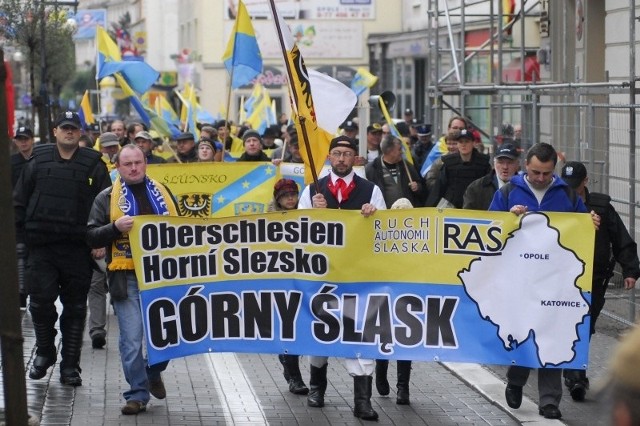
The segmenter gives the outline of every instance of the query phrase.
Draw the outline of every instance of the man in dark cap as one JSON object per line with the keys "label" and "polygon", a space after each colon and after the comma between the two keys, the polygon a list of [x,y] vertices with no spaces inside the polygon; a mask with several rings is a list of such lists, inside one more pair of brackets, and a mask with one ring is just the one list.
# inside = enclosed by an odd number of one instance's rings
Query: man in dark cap
{"label": "man in dark cap", "polygon": [[91,250],[85,241],[87,229],[87,221],[92,202],[99,192],[110,185],[110,177],[98,151],[78,146],[82,127],[78,114],[67,110],[57,117],[53,131],[57,143],[40,145],[34,148],[32,159],[24,168],[14,192],[14,203],[18,243],[26,243],[29,251],[27,264],[26,279],[30,300],[29,308],[36,337],[36,355],[29,372],[30,379],[40,379],[46,376],[48,368],[56,362],[55,325],[58,315],[55,303],[59,296],[63,307],[60,319],[60,329],[62,337],[60,380],[64,385],[79,386],[83,383],[80,374],[80,359],[87,306],[87,299],[92,273]]}
{"label": "man in dark cap", "polygon": [[185,132],[180,134],[176,137],[176,156],[172,157],[167,160],[168,163],[186,163],[197,162],[198,160],[195,138],[193,134],[189,132]]}
{"label": "man in dark cap", "polygon": [[475,180],[489,173],[491,169],[488,156],[480,153],[474,147],[474,138],[470,130],[462,129],[456,137],[457,152],[444,155],[442,159],[443,166],[439,173],[437,180],[429,195],[426,205],[427,207],[444,206],[459,208],[463,208],[463,196],[468,186]]}
{"label": "man in dark cap", "polygon": [[383,133],[382,132],[382,126],[378,123],[373,123],[367,127],[367,151],[366,164],[370,163],[381,155],[380,145],[382,140]]}
{"label": "man in dark cap", "polygon": [[89,135],[91,138],[94,144],[99,137],[101,133],[100,123],[94,123],[89,126]]}
{"label": "man in dark cap", "polygon": [[[354,174],[353,166],[358,152],[355,140],[346,136],[338,136],[331,141],[328,155],[331,165],[331,170],[328,175],[318,180],[317,185],[313,184],[309,185],[304,189],[299,201],[298,209],[321,208],[360,210],[364,217],[372,216],[377,209],[387,209],[381,190],[374,184]],[[375,360],[365,359],[346,359],[345,363],[350,375],[354,377],[354,415],[364,420],[378,420],[378,415],[371,405],[372,379],[375,364]],[[324,397],[327,385],[327,376],[328,356],[310,356],[310,389],[307,402],[309,407],[324,407]]]}
{"label": "man in dark cap", "polygon": [[[601,225],[596,232],[592,284],[590,312],[591,316],[590,331],[591,336],[595,333],[595,324],[605,303],[605,294],[616,263],[622,267],[622,275],[625,289],[629,290],[634,288],[636,281],[640,275],[640,263],[637,253],[637,245],[629,233],[623,222],[611,203],[611,196],[602,193],[590,192],[586,186],[589,180],[585,166],[582,162],[569,161],[562,167],[561,178],[581,197],[588,209],[596,212],[601,218]],[[589,385],[585,370],[563,370],[564,381],[574,401],[583,401]]]}
{"label": "man in dark cap", "polygon": [[463,200],[463,209],[487,210],[490,205],[496,191],[509,181],[520,169],[519,156],[519,152],[513,143],[505,143],[498,148],[494,158],[494,167],[492,171],[485,176],[474,181],[469,185],[464,193]]}
{"label": "man in dark cap", "polygon": [[31,129],[25,126],[17,127],[13,142],[18,152],[11,155],[12,186],[15,187],[21,172],[32,154],[34,142],[33,133]]}
{"label": "man in dark cap", "polygon": [[163,158],[153,154],[154,143],[151,135],[146,131],[141,131],[136,133],[134,139],[134,143],[144,152],[147,164],[162,164],[168,162]]}
{"label": "man in dark cap", "polygon": [[[16,131],[13,142],[18,152],[11,155],[12,186],[14,189],[24,167],[32,154],[34,142],[33,133],[29,127],[21,126]],[[22,308],[26,307],[26,291],[24,287],[24,269],[27,253],[25,244],[21,243],[17,244],[16,251],[18,258],[18,262],[20,282],[20,305]]]}
{"label": "man in dark cap", "polygon": [[113,160],[115,156],[118,152],[120,148],[120,141],[118,137],[115,133],[110,132],[106,132],[100,135],[100,151],[103,155],[103,160],[107,166],[107,170],[111,171],[116,168]]}
{"label": "man in dark cap", "polygon": [[357,123],[355,121],[351,120],[346,120],[340,127],[343,131],[343,135],[353,139],[357,140],[358,133],[359,127]]}
{"label": "man in dark cap", "polygon": [[262,141],[260,135],[257,131],[251,129],[246,131],[243,135],[243,140],[245,152],[239,157],[238,161],[270,161],[270,159],[262,150]]}
{"label": "man in dark cap", "polygon": [[414,114],[412,109],[410,108],[406,108],[404,111],[404,117],[403,115],[404,121],[407,125],[407,126],[411,126],[414,119]]}
{"label": "man in dark cap", "polygon": [[243,141],[236,137],[231,134],[231,124],[225,120],[220,120],[214,125],[218,133],[218,139],[224,146],[225,151],[232,152],[243,152]]}
{"label": "man in dark cap", "polygon": [[431,125],[427,124],[422,124],[415,127],[417,140],[412,149],[412,157],[414,161],[414,167],[419,171],[420,171],[425,160],[433,147],[433,143],[431,135]]}
{"label": "man in dark cap", "polygon": [[265,129],[262,137],[262,141],[263,149],[273,150],[277,148],[277,146],[275,143],[275,139],[279,137],[280,133],[278,130],[278,125],[274,126],[270,126]]}

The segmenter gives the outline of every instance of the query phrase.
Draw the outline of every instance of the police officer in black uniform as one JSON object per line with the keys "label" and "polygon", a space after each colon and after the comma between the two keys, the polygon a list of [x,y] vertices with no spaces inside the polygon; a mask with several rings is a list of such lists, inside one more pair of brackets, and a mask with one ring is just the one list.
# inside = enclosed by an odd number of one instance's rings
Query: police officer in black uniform
{"label": "police officer in black uniform", "polygon": [[[588,209],[596,212],[601,218],[601,225],[596,232],[594,260],[593,267],[590,333],[595,334],[595,323],[605,303],[605,294],[616,263],[621,264],[625,290],[635,288],[636,279],[640,276],[640,262],[637,252],[637,245],[629,233],[617,212],[611,204],[611,196],[601,193],[589,192],[586,187],[588,180],[586,167],[580,162],[570,161],[565,164],[561,172],[562,179],[580,195]],[[573,400],[578,401],[583,401],[589,385],[585,370],[572,370],[564,369],[563,374]]]}
{"label": "police officer in black uniform", "polygon": [[[21,126],[17,128],[13,141],[17,151],[16,153],[11,155],[12,186],[14,189],[21,174],[22,170],[27,163],[32,154],[34,142],[33,133],[31,129],[25,126]],[[18,243],[16,246],[16,251],[18,263],[19,295],[20,293],[20,308],[26,308],[26,292],[24,286],[24,268],[27,252],[25,243]]]}
{"label": "police officer in black uniform", "polygon": [[29,307],[36,336],[36,357],[29,371],[29,378],[42,379],[56,360],[55,325],[58,315],[55,305],[56,298],[60,297],[63,307],[60,319],[60,329],[62,337],[60,380],[63,384],[79,387],[82,383],[79,365],[87,306],[87,295],[92,274],[91,250],[85,242],[88,216],[95,196],[111,184],[105,164],[101,160],[101,154],[93,149],[79,147],[81,124],[79,116],[75,112],[65,111],[57,117],[54,130],[56,144],[44,144],[35,146],[32,157],[24,168],[14,190],[14,202],[18,242],[25,242],[29,251],[26,273],[26,281],[30,302]]}

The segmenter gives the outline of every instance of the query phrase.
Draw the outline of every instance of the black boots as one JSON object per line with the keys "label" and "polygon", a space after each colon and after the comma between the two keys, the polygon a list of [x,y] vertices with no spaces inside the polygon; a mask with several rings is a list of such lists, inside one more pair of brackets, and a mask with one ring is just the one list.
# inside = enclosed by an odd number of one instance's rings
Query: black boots
{"label": "black boots", "polygon": [[571,397],[574,401],[581,402],[585,400],[586,392],[589,388],[589,381],[586,375],[586,371],[584,370],[568,369],[563,370],[564,382],[570,392]]}
{"label": "black boots", "polygon": [[[410,405],[409,394],[409,387],[411,368],[411,361],[397,361],[397,396],[396,403],[400,405]],[[376,389],[381,396],[389,395],[390,391],[390,387],[387,376],[389,360],[376,360],[375,377]]]}
{"label": "black boots", "polygon": [[283,375],[288,383],[290,392],[299,395],[305,395],[309,393],[309,390],[304,383],[301,374],[299,367],[299,355],[283,355],[279,355],[279,360],[283,367]]}
{"label": "black boots", "polygon": [[[320,368],[310,365],[310,387],[307,399],[307,405],[310,407],[324,407],[324,397],[327,386],[327,370],[328,364],[326,364]],[[369,387],[369,395],[370,393],[371,387]]]}
{"label": "black boots", "polygon": [[31,315],[36,338],[36,357],[31,366],[29,373],[29,377],[36,380],[45,377],[48,368],[56,363],[56,356],[55,337],[57,333],[54,327],[57,317],[54,305],[48,306],[41,305],[32,299],[29,307]]}
{"label": "black boots", "polygon": [[388,360],[376,360],[375,375],[375,382],[377,391],[381,396],[385,396],[389,395],[390,391],[390,386],[388,381],[387,374],[389,362]]}
{"label": "black boots", "polygon": [[397,363],[397,396],[396,403],[399,405],[410,405],[409,392],[409,386],[412,361],[402,361],[398,360]]}
{"label": "black boots", "polygon": [[364,420],[378,420],[378,413],[372,408],[371,404],[372,384],[373,378],[370,376],[354,376],[354,411],[353,409],[354,416]]}
{"label": "black boots", "polygon": [[62,345],[61,354],[62,360],[60,364],[60,383],[72,386],[82,386],[82,380],[80,376],[81,370],[79,366],[82,346],[86,312],[86,305],[76,305],[72,306],[66,306],[60,319],[60,325],[62,336]]}

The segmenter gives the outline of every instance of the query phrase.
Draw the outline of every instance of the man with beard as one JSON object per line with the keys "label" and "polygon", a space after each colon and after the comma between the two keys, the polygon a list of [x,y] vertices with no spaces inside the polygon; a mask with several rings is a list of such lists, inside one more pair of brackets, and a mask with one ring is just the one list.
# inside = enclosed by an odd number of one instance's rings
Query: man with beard
{"label": "man with beard", "polygon": [[[369,217],[379,209],[387,209],[381,190],[374,184],[356,175],[353,168],[358,152],[356,141],[348,136],[339,136],[330,141],[329,158],[331,165],[331,170],[328,175],[318,180],[317,184],[308,185],[304,190],[299,201],[298,209],[321,208],[360,210],[363,217]],[[378,414],[371,405],[372,377],[376,361],[369,359],[346,359],[345,363],[350,375],[354,378],[354,416],[366,420],[378,420]],[[309,407],[324,407],[324,397],[327,385],[327,376],[328,356],[311,356],[309,391],[307,402]]]}

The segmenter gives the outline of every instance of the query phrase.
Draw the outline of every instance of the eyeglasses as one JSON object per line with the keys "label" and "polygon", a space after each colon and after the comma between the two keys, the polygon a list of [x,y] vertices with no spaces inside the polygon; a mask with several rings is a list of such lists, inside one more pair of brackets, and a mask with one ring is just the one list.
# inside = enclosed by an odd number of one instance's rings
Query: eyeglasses
{"label": "eyeglasses", "polygon": [[353,152],[349,151],[334,151],[330,153],[330,156],[335,159],[339,159],[342,157],[346,158],[346,159],[354,157],[355,155]]}

